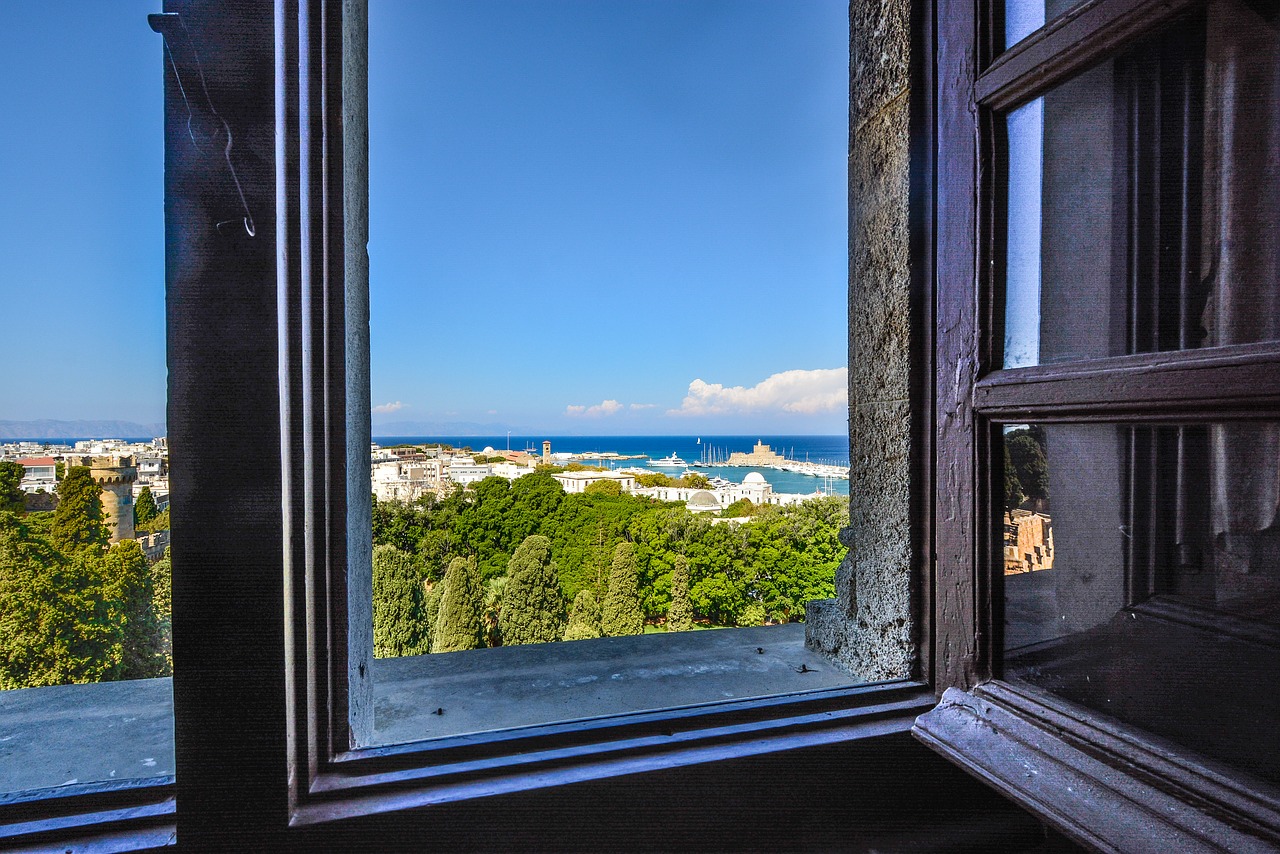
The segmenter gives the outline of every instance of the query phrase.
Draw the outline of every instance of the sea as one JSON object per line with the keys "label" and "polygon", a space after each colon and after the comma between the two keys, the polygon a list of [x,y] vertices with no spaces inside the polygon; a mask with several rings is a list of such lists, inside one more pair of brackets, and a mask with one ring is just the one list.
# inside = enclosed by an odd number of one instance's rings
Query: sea
{"label": "sea", "polygon": [[[372,439],[380,445],[438,443],[480,451],[487,447],[497,450],[527,450],[540,455],[543,440],[551,440],[553,453],[609,453],[658,459],[674,455],[688,463],[726,458],[734,451],[750,452],[758,440],[768,444],[774,452],[794,460],[836,465],[845,468],[849,465],[848,436],[841,435],[575,436],[534,435],[468,436],[387,436],[375,434]],[[718,476],[739,484],[749,472],[758,471],[777,493],[808,494],[817,491],[838,495],[849,495],[848,479],[825,479],[768,468],[738,467],[712,465],[694,469],[708,477]],[[609,468],[647,467],[648,458],[617,461],[598,461],[599,465]],[[102,437],[32,438],[41,444],[63,444],[73,446],[76,441]],[[656,467],[652,469],[678,478],[683,468]],[[150,442],[152,437],[111,437],[131,442]],[[24,441],[6,438],[5,442]]]}
{"label": "sea", "polygon": [[[540,455],[543,441],[550,440],[552,453],[613,453],[630,456],[642,455],[650,459],[584,461],[610,468],[645,467],[649,461],[674,455],[690,464],[700,461],[727,459],[731,452],[750,452],[757,441],[765,442],[774,452],[793,460],[836,465],[846,469],[849,464],[848,435],[567,436],[542,435],[460,436],[383,436],[375,434],[372,439],[380,445],[443,443],[459,448],[529,451]],[[818,491],[838,495],[849,495],[848,479],[825,479],[768,468],[711,465],[694,469],[707,477],[718,476],[737,483],[753,470],[759,472],[776,492],[807,494]],[[683,468],[653,467],[652,469],[678,478]]]}

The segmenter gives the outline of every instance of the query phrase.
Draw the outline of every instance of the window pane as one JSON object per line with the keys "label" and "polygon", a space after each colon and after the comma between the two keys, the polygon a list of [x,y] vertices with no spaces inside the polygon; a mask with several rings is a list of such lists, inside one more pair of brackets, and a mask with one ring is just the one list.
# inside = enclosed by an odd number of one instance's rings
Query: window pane
{"label": "window pane", "polygon": [[1004,45],[1008,49],[1058,16],[1080,4],[1081,0],[1005,0],[1003,11],[1004,17]]}
{"label": "window pane", "polygon": [[0,180],[6,196],[0,211],[0,308],[7,359],[0,373],[0,616],[0,793],[166,776],[174,773],[169,629],[168,478],[165,430],[163,43],[147,24],[147,13],[159,11],[159,1],[73,2],[61,9],[55,26],[39,4],[9,4],[0,38],[0,116]]}
{"label": "window pane", "polygon": [[370,379],[372,398],[372,718],[361,730],[370,743],[385,743],[851,684],[850,674],[804,646],[807,603],[832,597],[848,514],[847,235],[848,5],[840,0],[806,3],[438,2],[377,3],[370,8]]}
{"label": "window pane", "polygon": [[1233,0],[1210,4],[1207,22],[1185,21],[1005,116],[1004,129],[1007,139],[1004,367],[1274,340],[1280,337],[1280,261],[1275,227],[1280,211],[1280,36],[1251,7]]}
{"label": "window pane", "polygon": [[1274,782],[1280,781],[1280,654],[1280,516],[1280,422],[1168,426],[1082,425],[1021,425],[1004,427],[1005,489],[1004,539],[1005,673]]}

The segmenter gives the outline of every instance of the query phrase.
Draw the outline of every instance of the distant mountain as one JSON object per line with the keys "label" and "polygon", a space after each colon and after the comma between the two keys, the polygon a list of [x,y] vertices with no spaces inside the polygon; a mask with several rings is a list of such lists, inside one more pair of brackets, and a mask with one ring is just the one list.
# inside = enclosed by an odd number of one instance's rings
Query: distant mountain
{"label": "distant mountain", "polygon": [[451,437],[474,436],[499,436],[508,432],[519,433],[527,428],[513,426],[501,423],[486,423],[459,421],[398,421],[372,425],[372,436],[415,437],[447,436]]}
{"label": "distant mountain", "polygon": [[0,440],[29,439],[104,438],[146,438],[163,436],[167,433],[163,424],[144,424],[127,421],[105,420],[53,420],[43,419],[27,421],[0,420]]}

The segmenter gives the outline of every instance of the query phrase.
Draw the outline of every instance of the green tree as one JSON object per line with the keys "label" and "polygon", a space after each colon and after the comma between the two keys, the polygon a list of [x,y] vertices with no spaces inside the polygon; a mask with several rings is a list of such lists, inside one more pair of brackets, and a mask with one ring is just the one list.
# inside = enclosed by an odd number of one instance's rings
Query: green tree
{"label": "green tree", "polygon": [[667,630],[673,632],[689,631],[693,628],[693,612],[689,594],[690,578],[690,570],[687,558],[682,555],[676,558],[671,580],[671,601],[668,611]]}
{"label": "green tree", "polygon": [[564,606],[556,564],[551,560],[551,543],[546,536],[534,535],[526,538],[516,550],[509,562],[501,603],[499,621],[503,645],[512,645],[553,642],[561,639],[565,629]]}
{"label": "green tree", "polygon": [[738,618],[737,624],[741,627],[761,626],[765,624],[766,620],[766,611],[764,605],[758,602],[754,602],[747,605],[742,611]]}
{"label": "green tree", "polygon": [[597,638],[602,636],[600,621],[601,613],[600,602],[593,591],[584,588],[575,596],[562,640],[569,641]]}
{"label": "green tree", "polygon": [[82,553],[70,561],[38,533],[35,527],[11,512],[0,512],[0,689],[94,682],[119,677],[121,630],[111,622],[109,611],[100,594],[101,578],[96,574],[102,556]]}
{"label": "green tree", "polygon": [[1006,510],[1011,510],[1018,507],[1025,498],[1017,470],[1013,463],[1009,447],[1006,443],[1004,447],[1004,488],[1005,498],[1004,505]]}
{"label": "green tree", "polygon": [[435,651],[431,647],[434,637],[439,615],[443,592],[443,582],[432,582],[428,580],[424,584],[425,590],[424,594],[423,607],[425,615],[426,633],[428,641],[428,651]]}
{"label": "green tree", "polygon": [[637,484],[643,487],[666,486],[675,486],[675,481],[665,473],[657,472],[636,475],[636,480]]}
{"label": "green tree", "polygon": [[135,528],[139,528],[154,519],[158,512],[156,504],[149,487],[144,485],[134,505],[134,516]]}
{"label": "green tree", "polygon": [[457,557],[450,562],[443,581],[444,586],[436,628],[431,647],[433,652],[449,652],[481,648],[484,644],[481,592],[477,585],[478,572],[474,558]]}
{"label": "green tree", "polygon": [[605,600],[602,607],[601,627],[603,635],[610,636],[634,635],[643,633],[643,617],[640,605],[639,578],[634,545],[628,542],[622,542],[615,547]]}
{"label": "green tree", "polygon": [[1010,460],[1017,473],[1023,494],[1034,500],[1047,500],[1049,496],[1049,476],[1043,430],[1023,429],[1011,433],[1006,436],[1005,446],[1009,452]]}
{"label": "green tree", "polygon": [[711,484],[708,478],[700,473],[691,472],[682,476],[679,480],[679,485],[686,488],[703,489],[711,489]]}
{"label": "green tree", "polygon": [[154,590],[151,569],[140,545],[134,540],[125,540],[114,544],[106,553],[92,558],[101,562],[102,595],[108,609],[108,620],[120,633],[120,671],[117,677],[124,679],[147,678],[163,675],[167,667],[161,626],[154,609]]}
{"label": "green tree", "polygon": [[172,575],[170,549],[166,547],[162,558],[153,565],[150,570],[152,589],[152,610],[155,617],[161,654],[165,662],[165,675],[172,673],[172,619],[171,615],[172,589]]}
{"label": "green tree", "polygon": [[92,478],[88,467],[72,466],[58,486],[59,503],[53,514],[51,535],[54,545],[64,550],[75,550],[91,546],[101,546],[106,544],[109,538],[109,532],[103,521],[103,511],[100,499],[101,488]]}
{"label": "green tree", "polygon": [[170,509],[166,508],[155,515],[147,522],[136,527],[137,532],[142,533],[151,533],[168,530],[170,529]]}
{"label": "green tree", "polygon": [[587,494],[597,494],[602,495],[617,496],[622,493],[621,484],[614,479],[596,481],[588,485],[583,491]]}
{"label": "green tree", "polygon": [[754,515],[757,509],[753,502],[747,498],[742,498],[728,505],[720,514],[722,518],[731,518],[748,517]]}
{"label": "green tree", "polygon": [[373,620],[375,657],[388,658],[426,654],[429,650],[428,622],[424,604],[424,593],[420,575],[411,556],[389,545],[377,545],[373,552]]}
{"label": "green tree", "polygon": [[25,474],[25,467],[15,462],[0,462],[0,512],[8,511],[21,516],[25,513],[25,502],[24,495],[19,485]]}

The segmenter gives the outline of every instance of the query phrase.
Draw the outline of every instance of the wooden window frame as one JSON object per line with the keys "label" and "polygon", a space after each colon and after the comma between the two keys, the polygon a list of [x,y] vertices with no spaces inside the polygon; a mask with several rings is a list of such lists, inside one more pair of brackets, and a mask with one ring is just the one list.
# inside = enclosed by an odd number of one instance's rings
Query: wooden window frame
{"label": "wooden window frame", "polygon": [[936,256],[935,390],[938,406],[935,518],[938,523],[935,572],[939,707],[917,721],[916,736],[1079,842],[1103,850],[1272,850],[1280,841],[1280,802],[1272,791],[1209,767],[1178,747],[1032,687],[1002,681],[1000,482],[996,464],[1000,422],[1211,421],[1280,417],[1280,342],[1163,352],[1000,370],[1002,327],[997,116],[1027,102],[1204,3],[1187,0],[1087,0],[998,56],[999,0],[936,0],[932,8],[938,48],[933,58],[937,73]]}
{"label": "wooden window frame", "polygon": [[[367,672],[348,656],[349,628],[360,620],[347,577],[349,553],[361,550],[358,493],[367,494],[367,381],[359,348],[367,345],[367,258],[367,193],[351,171],[351,152],[367,144],[361,96],[342,85],[362,76],[363,0],[165,0],[162,27],[184,28],[198,37],[209,100],[232,136],[243,204],[223,171],[226,154],[191,145],[182,98],[167,66],[165,171],[169,425],[174,542],[173,629],[176,776],[0,807],[0,845],[66,845],[93,852],[180,844],[195,850],[324,846],[329,830],[393,811],[428,820],[442,805],[491,796],[903,733],[935,702],[935,664],[932,621],[922,619],[919,679],[727,702],[355,750],[351,708],[367,700]],[[934,102],[912,96],[910,218],[913,289],[913,470],[920,484],[932,484],[932,324]],[[934,597],[928,578],[935,502],[927,485],[914,495],[914,585],[930,614]],[[912,56],[930,56],[934,37],[924,6],[912,14]],[[913,91],[931,91],[933,68],[913,58]],[[254,234],[238,227],[242,206],[253,212]],[[947,622],[937,637],[953,638],[956,628]]]}

